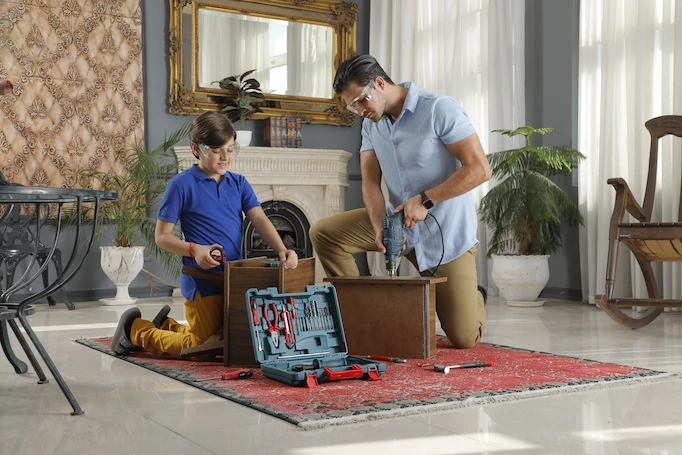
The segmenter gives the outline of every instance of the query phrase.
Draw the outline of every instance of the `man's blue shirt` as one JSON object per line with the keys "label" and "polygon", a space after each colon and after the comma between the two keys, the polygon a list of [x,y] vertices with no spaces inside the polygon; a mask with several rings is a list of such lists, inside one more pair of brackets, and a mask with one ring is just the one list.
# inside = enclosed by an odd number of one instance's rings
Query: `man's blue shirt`
{"label": "man's blue shirt", "polygon": [[[409,199],[444,182],[461,166],[461,162],[451,154],[445,145],[457,142],[476,132],[464,110],[454,98],[436,94],[420,89],[410,82],[399,84],[409,89],[401,113],[394,124],[385,115],[377,124],[368,119],[363,120],[361,152],[375,150],[389,194],[388,214],[392,213],[394,208]],[[406,254],[414,248],[420,271],[435,267],[439,262],[444,247],[443,265],[457,258],[477,243],[477,219],[473,198],[469,192],[459,196],[437,203],[430,211],[440,224],[443,232],[443,243],[437,224],[430,218],[405,231],[407,242]]]}
{"label": "man's blue shirt", "polygon": [[[179,222],[186,241],[204,245],[211,245],[215,243],[222,245],[227,261],[242,259],[242,232],[243,214],[260,205],[251,186],[243,175],[227,172],[218,184],[215,179],[207,177],[195,163],[191,168],[180,173],[171,179],[160,204],[158,219],[174,223]],[[193,300],[196,289],[204,297],[224,292],[204,280],[181,275],[181,288],[183,296],[189,300]],[[183,265],[199,267],[195,260],[187,256],[183,256],[182,261]],[[212,270],[223,270],[221,265]]]}

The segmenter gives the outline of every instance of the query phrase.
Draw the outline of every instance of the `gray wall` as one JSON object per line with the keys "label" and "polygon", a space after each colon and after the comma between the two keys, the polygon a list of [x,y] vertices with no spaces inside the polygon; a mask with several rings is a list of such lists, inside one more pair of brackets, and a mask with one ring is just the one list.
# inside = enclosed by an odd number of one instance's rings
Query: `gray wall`
{"label": "gray wall", "polygon": [[[579,0],[527,0],[526,21],[526,70],[527,124],[537,127],[553,127],[557,130],[542,137],[535,145],[562,145],[577,148],[578,52],[579,10]],[[550,279],[543,293],[544,297],[562,297],[580,300],[581,294],[578,229],[565,226],[562,229],[563,249],[550,257]],[[572,176],[555,178],[555,182],[577,203],[578,199],[577,186],[572,185]]]}
{"label": "gray wall", "polygon": [[[577,78],[578,16],[579,0],[526,0],[528,6],[526,14],[526,73],[527,123],[534,126],[551,126],[558,130],[542,138],[543,145],[577,145]],[[193,117],[168,114],[168,35],[169,5],[165,2],[142,1],[145,95],[145,139],[147,147],[153,148],[163,141],[165,135],[172,133]],[[360,122],[353,128],[324,125],[303,125],[303,147],[343,149],[354,153],[348,167],[350,186],[346,191],[346,209],[361,208],[362,204],[358,150],[360,145]],[[550,259],[550,280],[543,296],[581,298],[580,283],[578,229],[564,228],[562,234],[564,241],[563,249]],[[74,302],[114,296],[115,288],[99,268],[99,244],[108,244],[101,240],[90,254],[81,270],[66,287]],[[357,52],[364,53],[369,50],[369,0],[357,0],[359,8],[357,34]],[[130,286],[131,295],[142,297],[150,295],[150,290],[146,276],[141,275]],[[262,121],[247,121],[247,129],[254,130],[254,145],[262,145]],[[569,176],[556,181],[577,202],[577,190]],[[144,267],[164,278],[166,274],[149,258]],[[156,293],[167,296],[172,287],[159,284]],[[362,273],[368,271],[363,255],[356,255]],[[186,139],[179,145],[188,145]],[[68,242],[61,242],[66,249]]]}

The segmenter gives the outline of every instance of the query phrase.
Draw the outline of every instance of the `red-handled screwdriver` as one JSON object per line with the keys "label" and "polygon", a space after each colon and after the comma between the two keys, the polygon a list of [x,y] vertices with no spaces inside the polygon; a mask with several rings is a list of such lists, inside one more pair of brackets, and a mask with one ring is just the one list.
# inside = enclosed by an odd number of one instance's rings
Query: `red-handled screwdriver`
{"label": "red-handled screwdriver", "polygon": [[240,379],[249,378],[253,376],[253,370],[249,369],[249,370],[244,369],[236,371],[225,373],[218,377],[213,377],[195,380],[194,382],[199,382],[215,380],[225,380]]}

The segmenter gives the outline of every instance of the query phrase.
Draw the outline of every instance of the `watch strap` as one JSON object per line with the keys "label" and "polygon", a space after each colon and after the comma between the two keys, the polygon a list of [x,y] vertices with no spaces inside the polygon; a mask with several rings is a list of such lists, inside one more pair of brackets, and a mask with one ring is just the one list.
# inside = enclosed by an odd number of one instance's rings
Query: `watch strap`
{"label": "watch strap", "polygon": [[430,198],[426,195],[425,191],[423,191],[419,193],[422,199],[422,203],[425,208],[427,209],[431,209],[434,205]]}

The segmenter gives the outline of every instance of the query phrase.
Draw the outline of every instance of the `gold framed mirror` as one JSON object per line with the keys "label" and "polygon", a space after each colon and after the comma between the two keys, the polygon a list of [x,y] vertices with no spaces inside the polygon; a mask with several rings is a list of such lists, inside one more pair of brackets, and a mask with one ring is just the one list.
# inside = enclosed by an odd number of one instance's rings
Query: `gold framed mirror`
{"label": "gold framed mirror", "polygon": [[252,76],[260,82],[265,98],[259,106],[264,112],[254,114],[253,119],[272,117],[300,117],[303,123],[355,126],[355,116],[347,110],[341,97],[332,92],[333,77],[340,63],[355,53],[356,40],[357,3],[339,0],[170,0],[169,42],[170,76],[170,114],[194,115],[211,110],[219,110],[219,106],[211,97],[227,96],[227,91],[219,88],[217,81],[223,78],[240,74],[252,69],[257,69]]}

